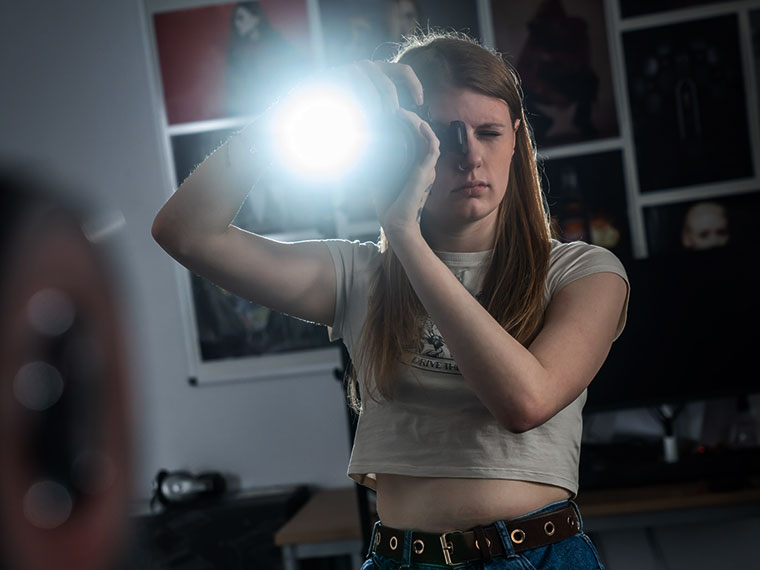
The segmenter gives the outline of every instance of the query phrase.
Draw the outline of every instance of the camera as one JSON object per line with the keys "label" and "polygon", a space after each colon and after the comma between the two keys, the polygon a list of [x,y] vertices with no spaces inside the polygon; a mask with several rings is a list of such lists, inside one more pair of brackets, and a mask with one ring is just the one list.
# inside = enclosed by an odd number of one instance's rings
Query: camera
{"label": "camera", "polygon": [[[366,159],[367,164],[357,170],[366,179],[381,183],[391,191],[400,192],[412,169],[424,156],[426,149],[422,146],[424,139],[409,123],[395,116],[387,117],[381,125],[379,121],[373,127],[370,133],[370,141]],[[438,127],[433,129],[440,142],[441,155],[446,153],[467,154],[469,150],[465,123],[457,120],[442,128]]]}

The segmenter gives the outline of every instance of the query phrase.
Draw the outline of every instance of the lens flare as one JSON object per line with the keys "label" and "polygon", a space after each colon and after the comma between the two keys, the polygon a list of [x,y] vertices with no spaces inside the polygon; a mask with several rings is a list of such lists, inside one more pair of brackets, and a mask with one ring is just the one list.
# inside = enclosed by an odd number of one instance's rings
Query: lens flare
{"label": "lens flare", "polygon": [[285,163],[305,176],[323,179],[338,178],[353,166],[362,154],[367,144],[366,121],[360,104],[351,94],[333,86],[318,85],[303,89],[290,96],[283,106],[275,126],[281,158]]}

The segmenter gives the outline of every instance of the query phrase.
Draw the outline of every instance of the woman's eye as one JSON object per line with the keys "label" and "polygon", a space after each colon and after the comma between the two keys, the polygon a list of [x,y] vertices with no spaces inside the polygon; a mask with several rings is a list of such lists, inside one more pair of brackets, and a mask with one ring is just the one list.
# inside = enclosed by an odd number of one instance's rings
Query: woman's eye
{"label": "woman's eye", "polygon": [[496,131],[482,131],[478,133],[479,136],[484,137],[497,137],[501,135],[501,133]]}

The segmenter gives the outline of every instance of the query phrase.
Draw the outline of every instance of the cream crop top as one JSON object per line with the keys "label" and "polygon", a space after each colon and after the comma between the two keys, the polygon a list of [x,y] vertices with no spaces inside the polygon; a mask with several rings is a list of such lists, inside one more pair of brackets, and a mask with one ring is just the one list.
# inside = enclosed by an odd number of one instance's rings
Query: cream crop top
{"label": "cream crop top", "polygon": [[[375,488],[376,472],[427,477],[513,479],[551,484],[567,489],[575,496],[578,488],[578,467],[582,427],[581,412],[586,399],[586,390],[573,402],[542,425],[521,434],[512,433],[501,426],[465,383],[443,339],[434,324],[428,319],[415,354],[410,355],[411,365],[403,370],[397,382],[394,400],[378,402],[362,393],[362,407],[348,469],[349,477],[371,488]],[[334,324],[330,331],[332,340],[341,338],[352,355],[367,312],[368,291],[372,276],[379,267],[381,256],[376,244],[329,239],[326,243],[334,261],[338,283]],[[613,272],[628,280],[625,271],[617,257],[606,249],[581,242],[562,243],[553,239],[544,297],[545,306],[562,287],[579,278],[596,272]],[[435,252],[472,295],[479,293],[490,252],[460,253]],[[625,326],[627,299],[618,323],[616,338]]]}

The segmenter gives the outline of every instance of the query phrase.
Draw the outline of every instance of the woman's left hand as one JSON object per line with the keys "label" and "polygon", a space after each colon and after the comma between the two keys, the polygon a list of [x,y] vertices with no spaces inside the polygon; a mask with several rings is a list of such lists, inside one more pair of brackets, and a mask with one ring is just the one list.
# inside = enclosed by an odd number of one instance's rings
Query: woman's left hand
{"label": "woman's left hand", "polygon": [[400,192],[390,194],[382,189],[375,190],[373,196],[379,221],[388,239],[419,232],[422,213],[435,179],[435,169],[440,153],[440,143],[430,125],[414,113],[399,107],[396,112],[399,117],[406,122],[418,133],[422,152],[419,161],[412,168]]}

